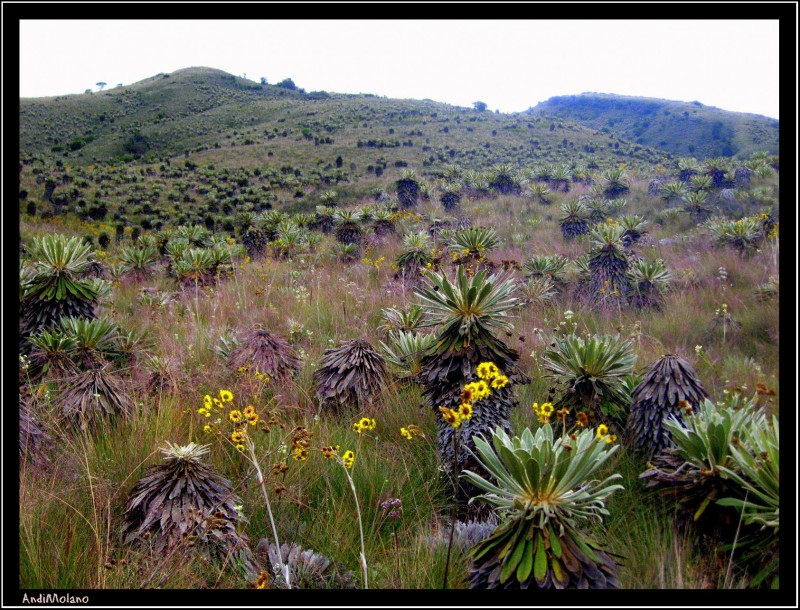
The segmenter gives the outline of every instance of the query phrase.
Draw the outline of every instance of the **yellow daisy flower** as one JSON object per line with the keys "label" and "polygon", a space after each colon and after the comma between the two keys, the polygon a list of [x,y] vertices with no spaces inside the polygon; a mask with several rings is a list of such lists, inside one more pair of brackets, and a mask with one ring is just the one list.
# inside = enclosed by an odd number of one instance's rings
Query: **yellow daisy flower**
{"label": "yellow daisy flower", "polygon": [[464,386],[463,394],[469,394],[471,397],[469,401],[465,400],[462,398],[461,402],[471,402],[477,398],[478,390],[478,381],[473,381]]}
{"label": "yellow daisy flower", "polygon": [[462,403],[472,404],[475,399],[474,392],[474,388],[470,387],[469,384],[462,390],[460,397]]}
{"label": "yellow daisy flower", "polygon": [[224,402],[231,402],[233,399],[233,394],[228,390],[220,390],[220,394],[219,395],[220,399]]}
{"label": "yellow daisy flower", "polygon": [[229,419],[234,423],[239,423],[242,419],[242,415],[241,411],[240,411],[236,409],[230,411],[229,415]]}
{"label": "yellow daisy flower", "polygon": [[481,400],[487,397],[491,392],[488,384],[484,380],[480,380],[475,383],[475,391],[477,400]]}
{"label": "yellow daisy flower", "polygon": [[354,460],[354,451],[348,450],[342,455],[342,459],[346,468],[351,468],[353,464]]}
{"label": "yellow daisy flower", "polygon": [[461,418],[458,411],[440,406],[439,409],[442,414],[444,419],[454,428],[458,428],[462,424]]}
{"label": "yellow daisy flower", "polygon": [[498,375],[491,379],[491,387],[495,389],[501,389],[506,386],[509,382],[508,376],[503,375]]}

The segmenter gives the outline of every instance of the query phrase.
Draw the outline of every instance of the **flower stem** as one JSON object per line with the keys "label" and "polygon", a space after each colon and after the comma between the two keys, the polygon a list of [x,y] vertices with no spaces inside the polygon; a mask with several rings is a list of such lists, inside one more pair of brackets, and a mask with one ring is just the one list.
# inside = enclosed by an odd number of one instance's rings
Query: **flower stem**
{"label": "flower stem", "polygon": [[248,439],[248,448],[250,455],[250,460],[256,468],[257,477],[257,481],[262,491],[264,498],[275,542],[278,561],[284,569],[284,576],[288,590],[291,589],[289,568],[288,563],[284,564],[282,556],[281,549],[274,518],[271,510],[271,506],[265,485],[263,474],[255,455],[254,446],[253,441]]}
{"label": "flower stem", "polygon": [[353,494],[356,507],[356,511],[358,519],[361,549],[360,556],[360,560],[364,582],[364,589],[368,589],[368,582],[367,565],[365,553],[364,537],[361,513],[356,490],[353,480],[346,466],[342,463]]}

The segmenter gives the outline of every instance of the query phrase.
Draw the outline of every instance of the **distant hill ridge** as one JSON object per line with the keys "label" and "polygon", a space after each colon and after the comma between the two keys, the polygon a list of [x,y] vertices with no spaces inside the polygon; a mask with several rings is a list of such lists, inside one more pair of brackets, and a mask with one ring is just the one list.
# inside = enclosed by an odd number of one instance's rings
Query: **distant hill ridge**
{"label": "distant hill ridge", "polygon": [[[68,157],[71,166],[135,161],[158,162],[179,156],[192,163],[257,167],[271,166],[307,176],[338,170],[347,180],[380,175],[386,168],[398,172],[403,168],[440,173],[448,163],[467,169],[483,169],[502,162],[528,168],[573,163],[603,168],[621,163],[655,165],[671,157],[670,149],[682,156],[717,156],[725,153],[695,144],[695,151],[681,148],[688,136],[684,133],[666,133],[658,142],[644,143],[645,133],[622,135],[628,122],[649,133],[673,125],[693,125],[698,134],[715,130],[703,119],[711,109],[688,105],[689,120],[665,120],[665,110],[676,115],[676,103],[652,99],[636,117],[629,103],[606,115],[598,101],[570,117],[556,117],[555,112],[571,105],[541,105],[527,113],[501,114],[426,100],[392,99],[369,94],[352,94],[317,91],[307,92],[288,79],[276,84],[260,83],[212,68],[194,67],[154,76],[130,85],[107,88],[103,91],[53,97],[20,99],[20,156]],[[728,134],[729,121],[717,114],[720,143],[741,154],[743,131],[734,125],[734,136]],[[760,130],[750,143],[754,150],[777,151],[777,130],[757,122]],[[591,125],[599,113],[602,125]],[[616,96],[602,96],[606,103]]]}
{"label": "distant hill ridge", "polygon": [[553,97],[528,110],[528,114],[554,116],[617,135],[625,140],[666,151],[677,156],[693,156],[699,159],[722,156],[748,157],[754,152],[762,150],[772,154],[778,152],[779,136],[779,121],[765,116],[727,111],[696,102],[685,102],[651,98],[598,93],[584,93],[577,95],[567,95]]}

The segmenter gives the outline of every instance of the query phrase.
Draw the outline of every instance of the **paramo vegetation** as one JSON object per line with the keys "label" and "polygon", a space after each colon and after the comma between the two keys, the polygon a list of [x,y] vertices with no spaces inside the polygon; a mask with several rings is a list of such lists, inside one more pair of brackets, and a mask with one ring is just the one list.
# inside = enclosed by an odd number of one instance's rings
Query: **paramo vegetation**
{"label": "paramo vegetation", "polygon": [[741,158],[626,158],[572,154],[568,148],[557,163],[493,158],[475,166],[452,159],[336,177],[338,162],[314,177],[292,164],[290,155],[238,164],[205,150],[184,155],[72,164],[69,158],[24,152],[20,160],[19,330],[20,588],[418,589],[779,588],[779,157],[764,152]]}

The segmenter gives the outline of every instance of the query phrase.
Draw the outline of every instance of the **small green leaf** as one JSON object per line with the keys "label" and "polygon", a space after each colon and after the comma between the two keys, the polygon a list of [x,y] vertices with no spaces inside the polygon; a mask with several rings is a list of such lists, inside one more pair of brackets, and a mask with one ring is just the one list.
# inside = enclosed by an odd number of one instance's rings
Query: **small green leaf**
{"label": "small green leaf", "polygon": [[470,554],[476,562],[490,551],[497,548],[497,544],[495,540],[491,540],[480,544],[474,547]]}
{"label": "small green leaf", "polygon": [[514,542],[516,537],[512,535],[508,541],[498,555],[498,559],[503,559],[513,547]]}
{"label": "small green leaf", "polygon": [[519,537],[515,535],[514,539],[516,544],[513,551],[503,564],[500,574],[500,582],[502,583],[506,582],[515,571],[519,563],[523,556],[527,543]]}
{"label": "small green leaf", "polygon": [[578,539],[574,539],[574,541],[580,550],[590,559],[596,563],[600,563],[600,560],[593,550],[589,545]]}
{"label": "small green leaf", "polygon": [[568,579],[560,562],[556,557],[551,557],[551,566],[554,580],[563,587],[567,584]]}
{"label": "small green leaf", "polygon": [[543,581],[547,571],[547,566],[546,553],[541,533],[537,533],[537,543],[534,564],[534,576],[537,582]]}
{"label": "small green leaf", "polygon": [[550,544],[556,557],[561,558],[562,556],[562,550],[561,545],[553,530],[551,525],[548,525],[548,529]]}
{"label": "small green leaf", "polygon": [[525,544],[525,548],[516,573],[517,581],[521,584],[525,582],[530,576],[533,565],[533,555],[534,551],[533,546],[533,540],[529,538]]}

